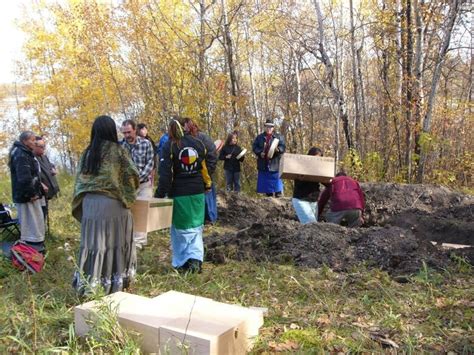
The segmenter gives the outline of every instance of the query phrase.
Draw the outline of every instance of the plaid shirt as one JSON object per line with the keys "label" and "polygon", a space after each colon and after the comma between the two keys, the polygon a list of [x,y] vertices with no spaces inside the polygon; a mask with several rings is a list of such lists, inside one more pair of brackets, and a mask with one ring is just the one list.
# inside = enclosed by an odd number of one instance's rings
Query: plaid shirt
{"label": "plaid shirt", "polygon": [[132,159],[136,166],[139,172],[140,183],[147,182],[154,167],[154,153],[152,145],[148,140],[138,136],[136,138],[136,142],[134,145],[130,144],[124,139],[119,143],[131,153]]}

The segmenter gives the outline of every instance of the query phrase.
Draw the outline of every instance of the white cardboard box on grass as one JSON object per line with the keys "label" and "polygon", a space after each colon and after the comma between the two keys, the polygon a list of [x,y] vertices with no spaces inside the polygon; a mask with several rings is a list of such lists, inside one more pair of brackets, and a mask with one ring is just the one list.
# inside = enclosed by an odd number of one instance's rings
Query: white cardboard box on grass
{"label": "white cardboard box on grass", "polygon": [[282,155],[279,168],[280,178],[285,179],[296,179],[306,181],[312,181],[316,182],[329,183],[334,176],[334,158],[330,157],[324,157],[286,153]]}
{"label": "white cardboard box on grass", "polygon": [[76,334],[80,336],[85,335],[91,329],[86,319],[93,323],[95,313],[99,308],[101,304],[110,304],[112,308],[116,310],[119,324],[126,329],[134,331],[141,335],[141,349],[147,353],[161,353],[181,354],[186,348],[189,354],[243,354],[251,348],[254,339],[263,323],[263,315],[261,311],[239,306],[217,302],[211,299],[173,291],[169,291],[152,299],[123,292],[115,293],[105,297],[100,301],[93,301],[75,307],[75,324]]}
{"label": "white cardboard box on grass", "polygon": [[158,198],[138,198],[131,207],[131,210],[134,222],[134,232],[144,232],[146,233],[170,227],[172,221],[173,201],[172,199]]}

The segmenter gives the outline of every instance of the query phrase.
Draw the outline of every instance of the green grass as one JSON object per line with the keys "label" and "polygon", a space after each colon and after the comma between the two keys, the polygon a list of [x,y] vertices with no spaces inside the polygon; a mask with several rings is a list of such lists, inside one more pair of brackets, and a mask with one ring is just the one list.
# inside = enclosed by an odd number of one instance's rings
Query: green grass
{"label": "green grass", "polygon": [[[297,268],[291,265],[257,264],[246,262],[232,262],[222,265],[204,264],[203,274],[183,276],[173,271],[170,265],[169,236],[166,232],[155,232],[149,238],[149,245],[139,253],[138,276],[129,292],[152,297],[169,290],[175,290],[247,306],[268,307],[268,313],[254,349],[257,353],[279,351],[307,353],[332,352],[387,352],[376,336],[389,338],[399,346],[399,351],[408,353],[439,352],[474,353],[474,291],[472,267],[459,258],[450,270],[436,272],[425,266],[406,283],[397,283],[385,272],[369,269],[362,265],[345,273],[336,273],[326,266],[317,270]],[[79,245],[79,225],[70,215],[71,179],[62,178],[62,196],[51,203],[51,236],[47,242],[48,251],[46,267],[39,275],[16,272],[5,259],[0,261],[0,353],[13,352],[138,353],[137,335],[121,331],[117,325],[113,310],[105,308],[90,335],[85,338],[75,337],[73,325],[73,307],[85,301],[76,296],[71,287],[76,252]],[[222,228],[218,225],[211,227],[215,232]]]}

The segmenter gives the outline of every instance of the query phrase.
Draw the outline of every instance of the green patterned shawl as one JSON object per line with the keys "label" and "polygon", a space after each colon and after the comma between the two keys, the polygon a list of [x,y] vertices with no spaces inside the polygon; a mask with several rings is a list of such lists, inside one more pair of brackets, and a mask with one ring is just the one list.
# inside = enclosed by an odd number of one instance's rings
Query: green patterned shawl
{"label": "green patterned shawl", "polygon": [[102,145],[101,164],[98,176],[81,173],[82,167],[84,163],[85,153],[82,155],[78,170],[74,191],[72,206],[72,213],[75,218],[80,221],[82,216],[82,201],[86,193],[92,193],[101,194],[114,199],[121,201],[126,208],[130,208],[136,198],[136,192],[139,186],[139,177],[138,172],[128,152],[118,144],[107,141]]}

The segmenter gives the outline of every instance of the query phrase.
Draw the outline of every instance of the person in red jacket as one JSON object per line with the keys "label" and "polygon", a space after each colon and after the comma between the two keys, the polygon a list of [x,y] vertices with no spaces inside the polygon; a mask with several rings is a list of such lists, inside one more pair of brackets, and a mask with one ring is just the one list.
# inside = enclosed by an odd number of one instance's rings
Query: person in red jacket
{"label": "person in red jacket", "polygon": [[320,217],[328,200],[330,199],[330,210],[326,215],[327,222],[338,224],[343,224],[343,223],[349,227],[355,227],[360,226],[363,222],[363,213],[365,206],[365,198],[358,182],[345,174],[344,172],[339,172],[329,185],[325,188],[318,201],[318,207],[319,215]]}

